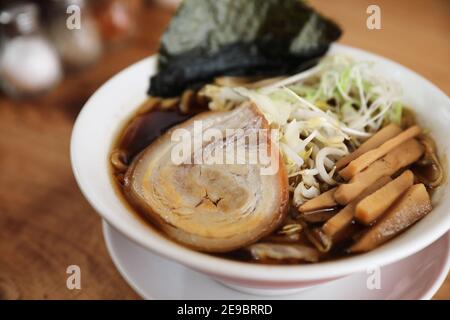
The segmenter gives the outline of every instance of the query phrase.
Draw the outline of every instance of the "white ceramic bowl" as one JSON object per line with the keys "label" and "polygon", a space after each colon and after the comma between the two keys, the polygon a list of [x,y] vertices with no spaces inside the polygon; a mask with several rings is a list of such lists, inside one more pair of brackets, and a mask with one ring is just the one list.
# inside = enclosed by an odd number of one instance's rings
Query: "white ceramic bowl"
{"label": "white ceramic bowl", "polygon": [[[370,252],[334,261],[306,265],[290,266],[274,266],[249,264],[222,259],[188,249],[168,239],[150,227],[130,211],[116,192],[109,171],[109,153],[116,136],[123,126],[125,122],[145,99],[149,76],[155,72],[156,62],[155,57],[150,57],[131,66],[119,73],[103,85],[89,100],[80,113],[73,130],[71,145],[71,157],[74,174],[83,194],[100,215],[123,234],[149,250],[206,274],[232,287],[249,292],[268,293],[279,293],[315,285],[370,268],[381,266],[397,261],[420,250],[442,236],[450,227],[450,195],[447,184],[441,188],[442,196],[436,201],[432,212],[404,233],[377,249]],[[330,53],[343,53],[359,59],[376,62],[376,71],[399,82],[404,89],[404,101],[416,111],[420,123],[430,130],[436,141],[441,154],[447,154],[450,149],[450,99],[434,85],[414,72],[396,63],[376,55],[342,45],[334,45]]]}

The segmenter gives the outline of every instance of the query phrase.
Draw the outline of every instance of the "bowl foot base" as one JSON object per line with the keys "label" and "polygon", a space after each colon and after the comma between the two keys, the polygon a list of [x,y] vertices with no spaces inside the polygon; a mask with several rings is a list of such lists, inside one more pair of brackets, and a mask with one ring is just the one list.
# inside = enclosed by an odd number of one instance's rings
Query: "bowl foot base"
{"label": "bowl foot base", "polygon": [[268,296],[278,296],[289,295],[297,293],[311,288],[315,286],[311,286],[296,288],[283,289],[261,288],[247,287],[234,284],[221,280],[215,279],[214,280],[225,287],[244,293],[253,295]]}

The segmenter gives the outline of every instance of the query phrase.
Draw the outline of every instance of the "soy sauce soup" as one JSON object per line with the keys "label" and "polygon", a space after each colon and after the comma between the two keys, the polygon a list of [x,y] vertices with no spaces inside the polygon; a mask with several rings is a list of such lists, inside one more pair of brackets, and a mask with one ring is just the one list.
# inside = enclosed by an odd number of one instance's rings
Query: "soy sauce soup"
{"label": "soy sauce soup", "polygon": [[[143,150],[171,128],[208,109],[207,101],[200,99],[195,99],[191,97],[188,108],[178,101],[165,102],[159,99],[151,98],[142,105],[126,124],[119,135],[111,153],[111,168],[112,176],[122,195],[124,202],[131,205],[134,211],[147,222],[158,229],[141,209],[128,199],[124,190],[124,179],[126,171],[133,161]],[[279,228],[271,234],[258,241],[256,245],[263,243],[276,247],[280,245],[294,246],[314,249],[318,248],[318,261],[323,261],[345,257],[352,254],[346,251],[350,245],[362,237],[371,227],[353,221],[337,235],[333,242],[337,242],[330,249],[321,228],[326,222],[340,212],[345,206],[338,205],[301,214],[291,201],[289,213]],[[393,178],[398,176],[407,169],[411,169],[415,174],[415,183],[425,183],[430,193],[443,182],[443,177],[436,183],[438,176],[442,174],[442,168],[438,162],[434,142],[429,136],[424,135],[420,138],[426,146],[425,156],[419,161],[395,174]],[[302,260],[286,258],[279,260],[264,256],[256,257],[254,253],[246,248],[242,248],[231,252],[213,255],[224,258],[248,262],[272,264],[293,264],[306,263]],[[406,111],[402,120],[409,126],[414,124],[415,120],[411,111]],[[429,181],[435,181],[434,185]]]}

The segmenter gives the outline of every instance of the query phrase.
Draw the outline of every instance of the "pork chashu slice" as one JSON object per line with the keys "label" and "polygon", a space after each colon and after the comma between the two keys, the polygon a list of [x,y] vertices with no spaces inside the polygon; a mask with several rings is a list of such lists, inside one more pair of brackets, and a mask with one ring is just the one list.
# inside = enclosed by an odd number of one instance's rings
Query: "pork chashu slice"
{"label": "pork chashu slice", "polygon": [[[207,252],[227,252],[255,242],[275,229],[287,213],[289,197],[288,182],[283,163],[276,145],[270,143],[270,133],[267,139],[258,139],[250,143],[248,137],[261,129],[269,129],[268,122],[254,105],[247,103],[231,111],[223,112],[205,112],[171,129],[148,147],[134,160],[125,177],[125,186],[127,197],[141,208],[164,232],[177,241],[195,249]],[[203,151],[207,150],[209,155],[218,150],[224,150],[228,141],[244,142],[245,150],[254,152],[256,148],[274,156],[271,163],[267,161],[249,161],[249,155],[237,165],[235,161],[230,164],[204,164],[193,161],[199,158],[194,143],[190,155],[191,163],[176,164],[170,157],[175,144],[170,138],[177,128],[194,135],[194,121],[202,121],[202,132],[213,127],[230,139],[205,139],[200,147]],[[274,164],[274,160],[278,161],[278,170],[272,174],[262,174],[261,169]],[[242,129],[240,133],[227,135],[226,129]]]}

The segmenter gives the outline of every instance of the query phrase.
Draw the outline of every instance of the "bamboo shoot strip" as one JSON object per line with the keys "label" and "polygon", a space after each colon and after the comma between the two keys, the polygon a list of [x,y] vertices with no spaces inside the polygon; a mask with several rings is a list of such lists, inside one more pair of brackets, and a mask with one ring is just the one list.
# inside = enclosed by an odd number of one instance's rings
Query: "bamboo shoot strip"
{"label": "bamboo shoot strip", "polygon": [[377,219],[407,190],[414,184],[414,175],[409,169],[397,178],[361,201],[358,204],[356,208],[355,216],[358,221],[364,224],[369,225]]}
{"label": "bamboo shoot strip", "polygon": [[335,192],[335,199],[340,204],[345,205],[352,201],[357,197],[368,187],[375,181],[384,176],[390,176],[399,170],[418,160],[424,154],[424,149],[422,145],[414,139],[411,139],[380,159],[371,164],[368,168],[354,176],[349,183],[340,185]]}
{"label": "bamboo shoot strip", "polygon": [[322,231],[328,236],[332,238],[349,225],[352,221],[354,217],[355,209],[358,203],[363,199],[384,186],[391,181],[391,178],[387,176],[381,178],[374,183],[361,194],[358,198],[351,202],[347,205],[338,213],[333,217],[326,222],[322,227]]}
{"label": "bamboo shoot strip", "polygon": [[423,184],[416,184],[408,189],[408,190],[388,211],[362,238],[349,249],[350,252],[365,252],[373,249],[384,243],[395,236],[408,227],[420,219],[432,210],[429,194]]}
{"label": "bamboo shoot strip", "polygon": [[422,132],[421,128],[417,126],[414,126],[404,131],[397,136],[387,141],[377,148],[369,151],[363,154],[359,157],[348,164],[348,166],[339,172],[340,176],[347,180],[351,179],[352,177],[366,168],[371,164],[399,146],[409,140],[417,136]]}
{"label": "bamboo shoot strip", "polygon": [[327,208],[331,208],[336,206],[339,204],[335,201],[334,194],[337,188],[333,188],[325,192],[314,198],[309,200],[303,204],[299,207],[299,211],[302,212],[314,211]]}
{"label": "bamboo shoot strip", "polygon": [[376,133],[370,138],[366,141],[357,149],[353,152],[345,157],[339,160],[336,164],[336,170],[339,170],[343,168],[352,161],[368,151],[369,151],[378,147],[390,139],[398,135],[402,131],[400,127],[392,123],[382,129]]}

